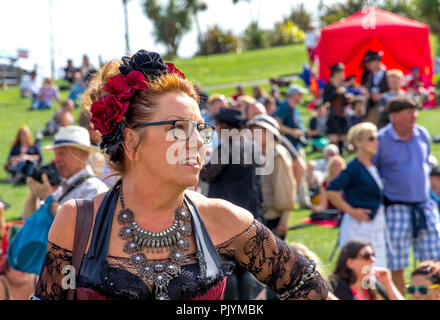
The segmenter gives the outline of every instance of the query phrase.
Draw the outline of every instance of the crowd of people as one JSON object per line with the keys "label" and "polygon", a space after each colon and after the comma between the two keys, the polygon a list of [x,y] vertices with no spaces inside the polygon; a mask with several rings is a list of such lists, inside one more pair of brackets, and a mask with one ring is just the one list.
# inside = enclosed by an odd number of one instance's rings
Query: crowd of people
{"label": "crowd of people", "polygon": [[[420,71],[415,68],[404,85],[405,77],[400,70],[385,70],[378,52],[367,51],[364,58],[365,75],[361,84],[352,76],[345,76],[343,63],[332,65],[330,79],[313,102],[315,106],[307,129],[301,116],[304,95],[309,92],[299,84],[289,84],[284,93],[274,78],[269,93],[256,86],[248,95],[241,85],[231,97],[203,92],[201,86],[191,84],[173,64],[165,63],[153,53],[140,50],[134,57],[108,63],[95,78],[96,69],[85,63],[86,67],[77,70],[69,61],[64,78],[73,84],[69,98],[37,135],[54,135],[54,144],[42,149],[54,152],[54,165],[62,183],[53,184],[46,170],[38,180],[21,169],[30,161],[35,167],[41,162],[40,141],[34,142],[28,126],[19,128],[5,169],[12,174],[11,182],[25,182],[30,190],[23,209],[24,231],[28,221],[44,210],[50,213],[50,228],[41,242],[47,245],[47,254],[32,258],[40,272],[24,272],[26,263],[14,258],[18,249],[7,235],[4,219],[0,219],[0,233],[16,251],[1,253],[0,299],[11,299],[33,294],[34,299],[70,299],[74,293],[77,299],[120,297],[135,299],[190,299],[287,299],[305,298],[355,300],[403,300],[406,292],[414,299],[440,299],[440,168],[430,151],[430,136],[426,129],[416,123],[418,111],[427,100],[427,83],[420,79]],[[339,230],[337,241],[340,251],[334,272],[328,277],[317,256],[303,245],[286,242],[291,213],[298,206],[310,210],[313,219],[336,219]],[[75,218],[87,210],[94,218],[86,238],[76,292],[61,287],[62,267],[74,262],[77,239]],[[36,95],[22,92],[23,97],[32,97],[32,109],[46,108],[49,94],[42,93],[51,86],[49,80]],[[178,148],[190,153],[171,165],[164,157],[170,145],[168,134],[173,138]],[[408,266],[411,246],[420,265],[411,273],[411,283],[405,284],[404,271]],[[120,120],[110,124],[108,118],[119,104],[130,106],[120,113]],[[82,93],[82,108],[77,126],[72,112]],[[322,153],[322,159],[307,161],[306,148]],[[144,55],[157,64],[143,68]],[[353,154],[355,158],[346,164],[343,154]],[[71,199],[95,200],[82,203]],[[60,99],[54,92],[51,99]]]}

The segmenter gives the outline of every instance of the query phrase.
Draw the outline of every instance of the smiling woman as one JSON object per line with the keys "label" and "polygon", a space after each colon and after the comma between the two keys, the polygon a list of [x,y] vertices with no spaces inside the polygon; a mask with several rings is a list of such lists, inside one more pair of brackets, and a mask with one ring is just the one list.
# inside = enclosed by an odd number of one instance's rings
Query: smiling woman
{"label": "smiling woman", "polygon": [[[296,299],[326,299],[328,291],[313,262],[307,260],[254,219],[250,212],[221,199],[210,199],[186,189],[198,183],[199,173],[203,163],[204,144],[210,142],[210,134],[213,128],[203,123],[198,104],[198,97],[192,85],[174,65],[164,63],[158,54],[142,50],[131,57],[124,57],[121,63],[111,62],[105,66],[86,94],[83,107],[91,110],[93,125],[103,136],[101,147],[110,155],[110,163],[122,178],[109,192],[88,203],[91,207],[87,212],[94,216],[91,236],[82,238],[86,254],[77,250],[78,236],[73,228],[78,213],[85,209],[72,201],[63,206],[56,217],[49,234],[49,245],[45,263],[37,285],[36,296],[41,299],[62,299],[73,298],[73,291],[64,285],[62,270],[64,266],[74,264],[77,268],[76,299],[223,299],[226,278],[238,264],[254,274],[256,278],[268,285],[283,298]],[[167,161],[170,153],[178,158],[176,162]]]}

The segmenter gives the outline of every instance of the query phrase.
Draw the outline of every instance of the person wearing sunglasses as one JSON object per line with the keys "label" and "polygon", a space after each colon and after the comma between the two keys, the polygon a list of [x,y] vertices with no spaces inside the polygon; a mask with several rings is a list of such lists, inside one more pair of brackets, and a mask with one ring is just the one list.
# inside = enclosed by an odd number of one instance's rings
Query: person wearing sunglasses
{"label": "person wearing sunglasses", "polygon": [[388,269],[374,266],[376,260],[375,253],[372,246],[369,242],[361,241],[348,241],[341,250],[340,254],[337,261],[334,273],[329,278],[330,286],[333,293],[339,300],[405,300],[392,281],[391,277],[391,273]]}
{"label": "person wearing sunglasses", "polygon": [[412,296],[412,300],[440,300],[440,261],[435,261],[429,260],[421,263],[419,267],[414,270],[411,275],[411,285],[406,286],[406,292]]}
{"label": "person wearing sunglasses", "polygon": [[[221,199],[211,199],[188,189],[198,183],[200,171],[204,163],[204,146],[211,140],[214,127],[203,122],[199,107],[199,98],[192,84],[174,64],[164,62],[159,54],[141,49],[132,56],[107,63],[90,85],[83,98],[83,107],[91,110],[93,127],[102,134],[101,148],[108,154],[110,165],[121,178],[108,192],[97,196],[91,201],[68,201],[57,215],[49,233],[47,254],[33,299],[59,299],[100,300],[104,299],[159,300],[223,300],[226,278],[238,265],[250,272],[259,280],[270,286],[284,299],[326,299],[328,290],[315,265],[276,237],[247,210]],[[76,274],[75,289],[66,284],[64,266],[73,266]],[[87,225],[78,219],[78,226],[92,227],[89,234],[84,228],[75,233],[77,216],[92,218]]]}
{"label": "person wearing sunglasses", "polygon": [[[386,244],[386,227],[384,209],[382,201],[382,194],[383,186],[376,167],[372,164],[371,159],[377,151],[378,144],[377,135],[377,128],[373,123],[367,122],[363,122],[350,128],[348,135],[348,142],[356,148],[356,156],[339,175],[330,182],[327,188],[327,196],[331,203],[337,208],[345,213],[342,219],[341,224],[339,238],[339,246],[342,247],[349,241],[354,240],[362,240],[372,243],[376,256],[376,265],[380,267],[387,267]],[[340,194],[343,190],[344,197]]]}

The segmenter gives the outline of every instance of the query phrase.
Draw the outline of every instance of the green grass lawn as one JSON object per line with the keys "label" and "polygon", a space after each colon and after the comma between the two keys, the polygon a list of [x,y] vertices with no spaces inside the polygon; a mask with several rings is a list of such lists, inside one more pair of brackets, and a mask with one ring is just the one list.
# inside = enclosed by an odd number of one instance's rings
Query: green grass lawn
{"label": "green grass lawn", "polygon": [[[236,82],[259,79],[267,79],[271,77],[292,74],[300,71],[302,63],[306,61],[305,48],[301,45],[295,45],[262,50],[258,50],[236,54],[227,54],[214,56],[198,57],[192,59],[176,60],[176,65],[188,74],[190,79],[205,85]],[[12,88],[0,91],[0,163],[5,164],[13,140],[20,125],[27,124],[34,134],[52,117],[54,110],[34,111],[27,111],[30,101],[26,99],[20,99],[18,88]],[[301,229],[293,230],[288,233],[287,241],[294,241],[304,243],[322,259],[327,273],[333,270],[336,257],[329,263],[329,258],[336,241],[338,229],[315,226],[311,226]],[[21,214],[28,189],[25,185],[15,186],[1,182],[8,177],[4,170],[0,170],[0,196],[12,205],[6,212],[6,218],[16,218]],[[421,111],[419,115],[419,123],[427,128],[432,135],[439,134],[440,109],[431,111]],[[299,224],[300,220],[308,216],[309,210],[293,210],[290,225]],[[307,127],[311,112],[305,108],[308,102],[307,98],[300,110],[304,125]],[[218,92],[229,96],[235,89],[228,88],[220,90],[210,89],[210,93]],[[432,153],[440,160],[440,144],[432,144]],[[42,151],[45,164],[53,159],[53,154],[47,151]],[[322,156],[318,153],[313,153],[307,149],[308,159],[314,159]],[[44,138],[43,145],[52,143],[52,138]],[[66,98],[68,93],[64,91],[60,93],[62,98]],[[251,86],[247,86],[244,91],[251,93]],[[74,111],[76,119],[79,113],[78,109]],[[268,83],[262,88],[268,90]]]}

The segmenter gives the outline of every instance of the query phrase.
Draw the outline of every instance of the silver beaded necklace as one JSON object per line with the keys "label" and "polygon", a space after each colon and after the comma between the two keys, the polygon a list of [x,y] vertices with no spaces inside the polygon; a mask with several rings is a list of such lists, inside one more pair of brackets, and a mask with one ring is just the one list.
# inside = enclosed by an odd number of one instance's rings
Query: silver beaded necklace
{"label": "silver beaded necklace", "polygon": [[[120,196],[121,209],[117,217],[118,223],[122,226],[119,233],[122,239],[127,240],[124,244],[124,252],[132,254],[129,259],[129,263],[137,268],[138,275],[150,284],[154,286],[157,300],[168,300],[168,286],[170,281],[180,275],[181,271],[181,265],[187,261],[188,257],[184,251],[189,250],[190,244],[188,237],[192,234],[191,219],[191,213],[182,205],[176,209],[174,215],[175,220],[169,228],[162,232],[156,233],[142,229],[134,220],[134,215],[133,211],[125,207],[121,184],[119,192]],[[157,262],[148,263],[146,255],[142,252],[145,248],[145,252],[158,253],[168,249],[170,261],[169,263]]]}

